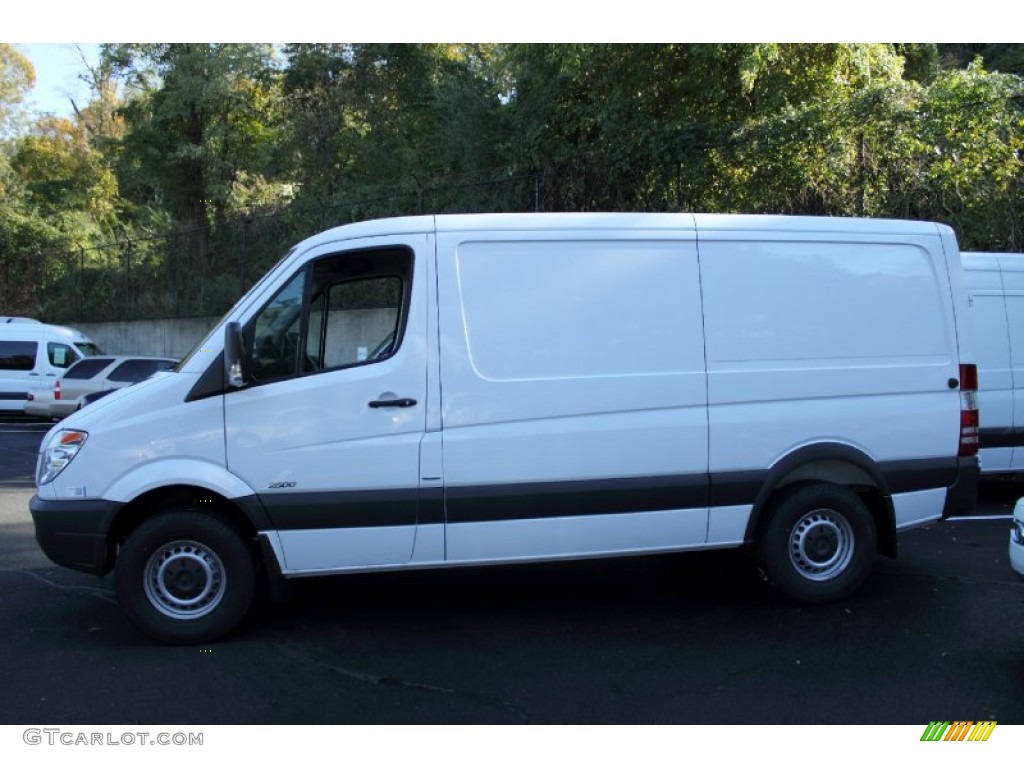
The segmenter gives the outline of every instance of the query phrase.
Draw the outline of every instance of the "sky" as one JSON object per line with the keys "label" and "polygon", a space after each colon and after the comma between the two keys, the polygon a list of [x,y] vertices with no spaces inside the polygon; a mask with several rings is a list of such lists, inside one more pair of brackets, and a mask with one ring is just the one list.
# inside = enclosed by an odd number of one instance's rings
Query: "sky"
{"label": "sky", "polygon": [[36,73],[36,84],[29,95],[27,104],[33,111],[49,113],[68,118],[74,113],[69,96],[82,108],[88,103],[90,95],[88,87],[78,76],[86,70],[82,60],[83,54],[92,66],[98,61],[99,44],[73,43],[16,44],[15,48],[32,62]]}

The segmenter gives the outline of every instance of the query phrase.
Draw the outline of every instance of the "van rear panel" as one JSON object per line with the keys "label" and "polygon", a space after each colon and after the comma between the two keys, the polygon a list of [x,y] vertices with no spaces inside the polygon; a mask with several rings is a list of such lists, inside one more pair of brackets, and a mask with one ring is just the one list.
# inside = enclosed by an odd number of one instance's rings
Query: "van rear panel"
{"label": "van rear panel", "polygon": [[949,383],[959,377],[957,322],[948,298],[951,292],[938,236],[913,235],[898,238],[866,232],[852,234],[718,230],[699,233],[707,346],[709,426],[709,472],[763,471],[806,445],[845,445],[856,450],[885,476],[888,464],[909,456],[919,459],[912,480],[889,478],[905,494],[930,493],[934,498],[908,495],[895,500],[897,528],[939,517],[953,457],[957,455],[959,394]]}

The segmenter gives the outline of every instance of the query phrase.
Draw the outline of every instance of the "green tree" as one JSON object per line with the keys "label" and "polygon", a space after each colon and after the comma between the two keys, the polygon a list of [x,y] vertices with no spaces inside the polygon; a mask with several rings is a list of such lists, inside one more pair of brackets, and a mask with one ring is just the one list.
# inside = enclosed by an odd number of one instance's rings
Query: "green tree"
{"label": "green tree", "polygon": [[[879,82],[898,82],[903,60],[887,45],[675,44],[671,45],[514,45],[509,58],[515,81],[513,108],[518,147],[513,154],[534,164],[545,175],[545,195],[549,207],[573,209],[728,210],[753,205],[762,209],[758,188],[798,185],[818,158],[779,155],[797,148],[774,139],[771,132],[787,128],[813,105],[821,105]],[[801,201],[795,196],[784,208],[800,207]],[[764,197],[778,204],[778,193]]]}
{"label": "green tree", "polygon": [[[376,212],[414,212],[427,205],[423,195],[433,195],[428,205],[435,211],[451,205],[450,186],[431,181],[441,178],[458,181],[467,192],[466,174],[499,174],[500,103],[493,65],[495,46],[371,44],[333,45],[293,45],[286,48],[287,65],[283,82],[295,172],[306,199],[313,198],[324,204],[386,198],[377,202]],[[363,205],[364,214],[374,210]]]}
{"label": "green tree", "polygon": [[343,44],[292,44],[284,48],[287,63],[282,80],[283,102],[289,130],[285,139],[285,148],[290,162],[288,167],[308,200],[332,200],[337,196],[352,162],[353,144],[359,134],[351,124],[352,75],[350,46]]}
{"label": "green tree", "polygon": [[981,58],[984,69],[1005,74],[1024,74],[1024,44],[1016,43],[950,43],[937,45],[938,52],[947,69],[964,69],[976,59]]}
{"label": "green tree", "polygon": [[58,235],[47,222],[33,211],[27,199],[27,192],[20,178],[10,165],[10,154],[13,148],[12,137],[24,122],[24,98],[34,83],[35,75],[31,62],[10,45],[0,43],[0,314],[36,314],[35,288],[40,276],[39,251],[55,241]]}
{"label": "green tree", "polygon": [[146,44],[110,46],[104,50],[104,58],[138,93],[122,110],[126,123],[118,169],[125,195],[136,202],[165,209],[191,238],[190,252],[197,267],[207,274],[214,269],[216,254],[210,247],[211,227],[225,223],[233,202],[246,199],[244,185],[259,186],[276,140],[274,115],[276,91],[272,46],[251,44]]}
{"label": "green tree", "polygon": [[30,61],[10,44],[0,43],[0,140],[8,138],[21,126],[24,119],[24,99],[35,83],[35,70]]}
{"label": "green tree", "polygon": [[38,301],[39,287],[44,279],[44,260],[40,257],[43,251],[56,247],[61,241],[61,234],[43,218],[22,205],[1,204],[0,209],[0,314],[33,316],[38,317],[41,313],[41,307]]}
{"label": "green tree", "polygon": [[913,213],[925,218],[935,218],[949,223],[958,230],[963,248],[1018,251],[1024,250],[1024,232],[1022,228],[1022,176],[1024,168],[1024,79],[1018,76],[986,72],[976,61],[966,69],[947,71],[924,93],[919,107],[921,152],[915,172],[907,181],[907,187],[915,189],[915,198],[921,201]]}
{"label": "green tree", "polygon": [[941,68],[939,45],[932,43],[925,44],[919,43],[900,43],[895,45],[896,52],[903,57],[905,62],[904,71],[904,78],[924,84],[932,82],[939,73]]}
{"label": "green tree", "polygon": [[907,86],[902,77],[903,58],[889,45],[850,45],[808,46],[753,46],[744,63],[741,77],[751,110],[734,129],[729,141],[713,151],[714,175],[722,180],[717,198],[707,203],[723,210],[830,215],[878,215],[878,208],[871,208],[866,165],[872,114],[882,104],[896,103]]}
{"label": "green tree", "polygon": [[[39,119],[31,133],[15,141],[11,164],[28,192],[28,202],[40,213],[52,221],[60,221],[66,214],[83,213],[93,221],[97,230],[113,231],[116,227],[117,184],[113,173],[99,153],[90,146],[84,126],[67,119],[47,116]],[[80,234],[69,228],[68,235]]]}

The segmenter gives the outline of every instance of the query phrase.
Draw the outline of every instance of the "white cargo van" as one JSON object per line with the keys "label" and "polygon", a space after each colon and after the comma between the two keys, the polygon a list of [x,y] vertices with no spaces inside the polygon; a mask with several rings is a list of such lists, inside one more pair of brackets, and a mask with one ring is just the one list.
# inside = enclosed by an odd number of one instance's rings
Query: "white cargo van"
{"label": "white cargo van", "polygon": [[0,316],[0,413],[23,413],[29,391],[52,387],[57,376],[78,359],[100,353],[97,347],[83,332],[62,326],[45,324],[30,318]]}
{"label": "white cargo van", "polygon": [[1024,471],[1024,344],[1024,254],[1004,253],[963,252],[962,256],[971,307],[979,378],[980,436],[980,458],[982,473],[1008,474]]}
{"label": "white cargo van", "polygon": [[848,596],[868,575],[877,551],[895,556],[897,531],[973,507],[977,478],[976,369],[966,327],[967,298],[956,238],[947,226],[899,221],[677,214],[439,215],[376,221],[335,228],[296,245],[229,313],[177,369],[111,395],[52,429],[41,446],[33,514],[40,546],[60,565],[101,574],[114,568],[117,593],[125,612],[144,632],[168,642],[207,642],[233,629],[248,611],[260,570],[277,586],[290,578],[349,572],[522,562],[752,546],[767,579],[786,595],[812,604]]}

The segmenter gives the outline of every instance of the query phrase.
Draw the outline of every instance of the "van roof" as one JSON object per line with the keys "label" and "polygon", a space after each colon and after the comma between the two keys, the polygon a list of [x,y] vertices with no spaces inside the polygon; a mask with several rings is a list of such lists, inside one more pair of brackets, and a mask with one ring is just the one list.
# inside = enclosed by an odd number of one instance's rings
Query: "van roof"
{"label": "van roof", "polygon": [[497,231],[655,229],[693,232],[697,230],[774,231],[868,234],[905,234],[936,235],[945,226],[934,222],[887,219],[741,214],[639,213],[585,213],[514,213],[429,215],[370,220],[336,227],[313,236],[299,244],[304,248],[337,240],[386,235],[465,231]]}
{"label": "van roof", "polygon": [[89,336],[80,331],[71,327],[34,322],[16,322],[14,323],[0,323],[0,338],[7,339],[59,339],[72,342],[90,342]]}

